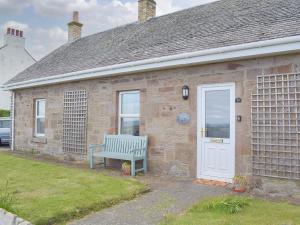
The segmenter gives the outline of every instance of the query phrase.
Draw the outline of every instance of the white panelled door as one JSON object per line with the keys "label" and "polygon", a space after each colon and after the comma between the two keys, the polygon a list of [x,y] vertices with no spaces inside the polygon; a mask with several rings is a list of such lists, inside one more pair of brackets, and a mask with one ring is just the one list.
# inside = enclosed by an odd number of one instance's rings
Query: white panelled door
{"label": "white panelled door", "polygon": [[235,84],[233,83],[226,84],[204,85],[198,87],[198,104],[197,108],[198,112],[197,137],[197,174],[198,178],[217,180],[231,182],[234,176],[235,166]]}

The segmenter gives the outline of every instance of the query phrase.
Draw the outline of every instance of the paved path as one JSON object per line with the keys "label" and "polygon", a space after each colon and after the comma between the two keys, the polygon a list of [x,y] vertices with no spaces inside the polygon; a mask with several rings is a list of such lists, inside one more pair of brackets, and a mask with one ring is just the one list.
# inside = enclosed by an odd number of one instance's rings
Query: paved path
{"label": "paved path", "polygon": [[182,212],[200,200],[206,197],[224,194],[229,192],[225,188],[197,185],[198,184],[193,184],[191,180],[168,180],[160,181],[163,179],[146,180],[146,183],[150,184],[152,191],[138,198],[115,206],[87,216],[80,220],[71,222],[67,225],[143,225],[151,225],[158,224],[164,217],[166,215],[170,213],[177,214]]}

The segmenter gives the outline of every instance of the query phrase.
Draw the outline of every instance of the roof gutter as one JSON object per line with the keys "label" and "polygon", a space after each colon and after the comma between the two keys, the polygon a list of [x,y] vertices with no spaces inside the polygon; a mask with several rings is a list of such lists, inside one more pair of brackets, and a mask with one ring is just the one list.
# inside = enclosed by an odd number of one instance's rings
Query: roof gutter
{"label": "roof gutter", "polygon": [[158,70],[170,68],[187,66],[228,61],[243,59],[254,57],[258,57],[295,52],[300,51],[300,35],[296,36],[275,39],[225,47],[211,49],[188,53],[174,55],[130,62],[116,65],[108,66],[86,70],[63,74],[19,82],[2,85],[5,90],[13,90],[59,83],[104,77],[141,72],[153,70]]}

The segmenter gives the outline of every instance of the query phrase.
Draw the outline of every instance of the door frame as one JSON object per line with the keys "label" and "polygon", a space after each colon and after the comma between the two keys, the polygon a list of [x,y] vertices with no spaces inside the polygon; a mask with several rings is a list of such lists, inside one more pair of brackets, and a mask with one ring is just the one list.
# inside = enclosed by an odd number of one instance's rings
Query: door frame
{"label": "door frame", "polygon": [[[236,159],[235,138],[235,134],[236,136],[235,129],[236,131],[235,122],[235,83],[216,83],[214,84],[205,84],[197,86],[197,109],[196,107],[197,113],[197,129],[196,133],[197,139],[197,178],[207,179],[220,180],[218,181],[232,182],[232,178],[233,178],[235,174]],[[232,177],[231,179],[227,178],[218,178],[211,176],[212,177],[206,176],[201,174],[201,165],[202,157],[201,153],[202,149],[202,144],[200,134],[200,129],[201,131],[203,121],[201,121],[202,107],[202,89],[205,88],[229,88],[230,90],[230,98],[231,106],[230,111],[231,109],[230,120],[231,120],[233,125],[231,126],[230,131],[230,140],[232,140],[233,155],[232,156],[233,166],[232,164],[233,172]]]}

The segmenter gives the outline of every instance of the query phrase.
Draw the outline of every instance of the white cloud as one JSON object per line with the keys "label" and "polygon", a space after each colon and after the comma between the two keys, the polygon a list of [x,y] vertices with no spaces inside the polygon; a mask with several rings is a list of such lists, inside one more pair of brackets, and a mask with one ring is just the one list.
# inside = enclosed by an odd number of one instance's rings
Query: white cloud
{"label": "white cloud", "polygon": [[[72,11],[76,10],[80,11],[80,21],[84,24],[83,29],[83,36],[95,33],[114,27],[129,23],[137,20],[138,4],[138,0],[54,0],[0,0],[0,13],[4,10],[14,10],[15,13],[27,7],[30,3],[36,14],[31,16],[49,18],[49,20],[55,18],[55,20],[60,19],[63,23],[48,27],[49,25],[41,27],[35,27],[15,21],[9,21],[2,25],[2,29],[6,28],[9,25],[24,30],[27,41],[26,40],[28,48],[35,58],[40,58],[61,45],[67,42],[67,24],[71,19]],[[215,1],[216,0],[157,0],[157,16],[169,13],[193,6]]]}
{"label": "white cloud", "polygon": [[19,12],[26,7],[30,5],[29,4],[27,0],[0,0],[0,14],[8,14],[15,13]]}
{"label": "white cloud", "polygon": [[131,3],[130,2],[124,3],[118,0],[113,0],[110,2],[102,5],[98,4],[97,6],[85,11],[80,10],[81,14],[81,19],[84,25],[84,33],[87,34],[96,33],[100,31],[132,22],[137,20],[137,2]]}
{"label": "white cloud", "polygon": [[20,30],[27,31],[29,27],[27,24],[22,23],[15,21],[12,20],[8,21],[1,26],[2,31],[4,31],[5,33],[6,28],[10,27],[11,28],[19,29]]}
{"label": "white cloud", "polygon": [[41,0],[31,0],[33,8],[34,8],[37,13],[43,16],[55,16],[55,17],[59,16],[66,15],[66,13],[69,13],[74,10],[86,11],[89,10],[98,5],[97,0]]}
{"label": "white cloud", "polygon": [[31,47],[32,45],[32,53],[35,57],[39,59],[45,55],[45,52],[48,53],[52,51],[63,44],[67,43],[67,32],[59,27],[55,27],[47,29],[43,28],[40,28],[33,30],[31,34],[27,37],[28,45],[29,43]]}
{"label": "white cloud", "polygon": [[76,10],[80,11],[80,19],[84,26],[83,32],[86,34],[97,33],[95,32],[100,31],[127,23],[135,21],[137,17],[137,1],[129,2],[123,2],[120,0],[99,1],[95,0],[42,0],[44,1],[36,0],[31,0],[33,8],[38,15],[45,17],[50,17],[71,18],[72,11]]}
{"label": "white cloud", "polygon": [[216,1],[218,0],[156,0],[157,4],[157,16],[162,15],[170,13],[181,10],[182,9],[191,7],[195,6],[212,2]]}
{"label": "white cloud", "polygon": [[174,12],[179,10],[182,9],[174,4],[174,0],[158,0],[156,1],[157,3],[157,16],[162,15]]}

